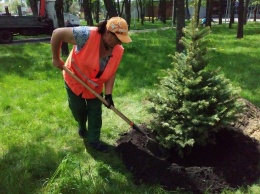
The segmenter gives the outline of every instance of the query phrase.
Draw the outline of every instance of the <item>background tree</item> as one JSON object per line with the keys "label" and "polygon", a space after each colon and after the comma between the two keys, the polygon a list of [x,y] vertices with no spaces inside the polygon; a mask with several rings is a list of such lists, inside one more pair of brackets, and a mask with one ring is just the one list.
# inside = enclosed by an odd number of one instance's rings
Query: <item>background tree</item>
{"label": "background tree", "polygon": [[176,15],[177,9],[176,4],[177,6],[177,0],[172,1],[174,2],[173,9],[173,15],[172,24],[175,25],[176,23]]}
{"label": "background tree", "polygon": [[212,16],[212,0],[207,0],[206,5],[206,26],[210,26],[211,28]]}
{"label": "background tree", "polygon": [[248,11],[250,0],[245,0],[244,10],[243,14],[244,13],[243,23],[246,24],[248,16]]}
{"label": "background tree", "polygon": [[138,0],[135,0],[135,4],[134,9],[137,9],[133,12],[135,12],[135,17],[137,17],[137,20],[139,23],[140,19],[140,13]]}
{"label": "background tree", "polygon": [[[55,6],[56,16],[57,14],[58,27],[63,27],[65,26],[63,12],[63,2],[64,4],[63,0],[57,0],[55,1],[55,5],[54,8]],[[62,44],[61,50],[62,48],[62,56],[68,56],[69,53],[68,44],[64,42]]]}
{"label": "background tree", "polygon": [[65,26],[63,12],[64,12],[63,7],[63,0],[56,0],[55,3],[54,8],[55,6],[56,16],[57,14],[58,27],[63,27]]}
{"label": "background tree", "polygon": [[176,11],[176,17],[177,21],[176,26],[176,51],[181,53],[182,52],[184,51],[184,46],[179,42],[184,35],[183,30],[183,29],[185,26],[185,10],[184,5],[185,5],[183,0],[177,0],[175,1]]}
{"label": "background tree", "polygon": [[186,14],[185,14],[187,19],[190,20],[191,15],[190,17],[189,6],[189,0],[185,0],[185,2]]}
{"label": "background tree", "polygon": [[255,19],[253,19],[256,23],[257,13],[259,1],[256,1],[251,4],[256,6],[255,7],[253,11],[254,17],[253,18]]}
{"label": "background tree", "polygon": [[81,3],[79,1],[75,1],[73,2],[70,0],[71,1],[70,4],[69,8],[69,12],[75,15],[78,15],[80,11],[81,7]]}
{"label": "background tree", "polygon": [[198,0],[197,4],[194,5],[197,5],[197,9],[198,11],[193,14],[196,14],[195,19],[196,17],[197,22],[196,20],[198,26],[200,22],[200,16],[199,18],[200,14],[200,11],[202,0]]}
{"label": "background tree", "polygon": [[120,1],[118,0],[116,1],[116,5],[117,13],[120,15],[117,15],[121,17],[121,12],[120,5]]}
{"label": "background tree", "polygon": [[166,8],[167,10],[166,4],[166,0],[161,0],[159,1],[159,5],[158,18],[163,22],[161,23],[166,23]]}
{"label": "background tree", "polygon": [[151,13],[152,19],[152,23],[154,23],[154,16],[155,18],[154,11],[154,0],[151,0],[151,8],[152,6]]}
{"label": "background tree", "polygon": [[237,38],[243,38],[243,32],[244,16],[244,0],[239,0],[238,11],[238,25],[237,34]]}
{"label": "background tree", "polygon": [[65,0],[64,3],[64,12],[68,13],[69,12],[69,8],[70,8],[72,2],[70,1],[72,0]]}
{"label": "background tree", "polygon": [[231,85],[230,81],[223,76],[218,74],[218,70],[213,71],[206,68],[208,64],[209,59],[207,55],[206,41],[205,37],[210,33],[210,27],[198,29],[197,26],[196,18],[193,18],[190,24],[184,30],[185,36],[181,39],[181,43],[186,47],[186,54],[177,52],[171,57],[173,58],[172,69],[167,69],[165,77],[161,78],[160,82],[157,86],[156,90],[152,91],[149,99],[152,103],[150,110],[154,115],[151,123],[159,143],[169,148],[178,150],[180,155],[188,153],[194,145],[203,145],[214,142],[214,136],[221,127],[228,125],[237,118],[237,114],[241,109],[241,105],[238,101],[238,90]]}
{"label": "background tree", "polygon": [[129,26],[130,29],[131,17],[131,0],[124,0],[125,4],[125,19]]}
{"label": "background tree", "polygon": [[230,15],[229,28],[231,28],[233,23],[235,22],[235,4],[236,0],[231,0],[230,9]]}
{"label": "background tree", "polygon": [[91,0],[83,0],[83,6],[85,19],[87,23],[87,25],[92,26],[94,25],[92,15]]}
{"label": "background tree", "polygon": [[33,15],[34,16],[38,16],[38,6],[37,8],[38,5],[37,4],[38,0],[29,0],[29,2]]}
{"label": "background tree", "polygon": [[122,17],[125,5],[125,1],[122,1],[121,10],[119,9],[117,10],[120,10],[119,15],[121,17]]}
{"label": "background tree", "polygon": [[114,1],[110,0],[104,0],[105,7],[107,11],[107,13],[109,18],[116,16],[118,16],[118,15],[115,4],[114,5]]}
{"label": "background tree", "polygon": [[223,6],[223,1],[222,0],[218,0],[219,3],[218,6],[219,4],[218,9],[218,16],[219,24],[222,24],[222,20]]}
{"label": "background tree", "polygon": [[141,23],[143,26],[144,24],[144,16],[145,18],[144,7],[143,6],[145,2],[145,0],[137,0],[138,2],[139,7],[140,9]]}
{"label": "background tree", "polygon": [[94,8],[95,22],[98,23],[99,23],[99,19],[100,7],[100,1],[98,0],[96,0],[92,3],[94,3]]}
{"label": "background tree", "polygon": [[152,23],[154,23],[154,0],[148,0],[148,5],[147,3],[148,10],[148,12],[149,22],[151,17],[152,20]]}
{"label": "background tree", "polygon": [[8,7],[7,8],[9,13],[13,13],[17,14],[18,12],[17,6],[22,4],[21,3],[19,0],[15,0],[11,2],[10,2]]}

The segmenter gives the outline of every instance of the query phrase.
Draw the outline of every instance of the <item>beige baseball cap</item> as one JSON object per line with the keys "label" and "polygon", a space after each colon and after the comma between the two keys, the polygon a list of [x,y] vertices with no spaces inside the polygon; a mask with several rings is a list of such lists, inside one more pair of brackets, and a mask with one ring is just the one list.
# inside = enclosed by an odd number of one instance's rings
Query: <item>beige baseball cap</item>
{"label": "beige baseball cap", "polygon": [[123,18],[119,17],[112,17],[107,21],[107,25],[106,26],[107,30],[115,34],[122,43],[127,43],[132,42],[132,41],[128,34],[128,25],[126,21]]}

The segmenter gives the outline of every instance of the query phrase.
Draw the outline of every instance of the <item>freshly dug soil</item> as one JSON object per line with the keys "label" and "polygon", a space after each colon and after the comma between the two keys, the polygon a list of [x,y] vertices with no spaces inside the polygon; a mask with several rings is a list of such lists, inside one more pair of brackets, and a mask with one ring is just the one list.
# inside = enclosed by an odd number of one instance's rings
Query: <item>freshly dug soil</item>
{"label": "freshly dug soil", "polygon": [[[152,185],[157,184],[161,185],[167,190],[173,190],[180,189],[184,192],[201,193],[219,193],[226,188],[235,188],[243,186],[250,185],[260,179],[260,109],[244,99],[247,105],[247,109],[243,115],[231,126],[221,129],[216,135],[216,144],[202,147],[198,146],[193,147],[192,153],[181,159],[175,150],[166,151],[156,143],[149,141],[141,134],[133,130],[126,133],[118,140],[116,149],[126,167],[134,174],[134,180],[136,184],[148,184]],[[148,131],[145,125],[141,125],[140,128],[145,131]]]}

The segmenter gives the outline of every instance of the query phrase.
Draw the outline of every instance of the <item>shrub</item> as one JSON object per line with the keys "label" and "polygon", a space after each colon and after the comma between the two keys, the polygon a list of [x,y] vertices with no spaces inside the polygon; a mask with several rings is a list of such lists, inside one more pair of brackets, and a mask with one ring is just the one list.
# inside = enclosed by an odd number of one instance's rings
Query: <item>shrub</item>
{"label": "shrub", "polygon": [[176,53],[170,56],[173,58],[173,69],[166,69],[166,76],[161,78],[156,90],[151,92],[149,99],[153,106],[149,111],[155,114],[151,122],[158,141],[167,148],[176,148],[182,156],[185,150],[190,150],[195,144],[204,145],[210,142],[214,142],[214,134],[222,127],[227,125],[235,119],[241,107],[238,101],[238,88],[233,87],[228,79],[218,74],[219,70],[211,71],[206,69],[209,59],[206,54],[207,52],[205,36],[210,33],[210,28],[197,29],[195,17],[184,31],[185,36],[181,39],[181,43],[185,46],[186,54],[182,53]]}

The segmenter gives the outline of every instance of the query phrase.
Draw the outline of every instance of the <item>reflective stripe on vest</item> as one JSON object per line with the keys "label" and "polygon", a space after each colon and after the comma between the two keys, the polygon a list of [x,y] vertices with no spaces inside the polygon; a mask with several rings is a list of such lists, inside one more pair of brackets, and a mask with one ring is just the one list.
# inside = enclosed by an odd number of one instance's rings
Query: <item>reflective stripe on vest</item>
{"label": "reflective stripe on vest", "polygon": [[90,79],[84,74],[82,72],[78,66],[76,64],[73,58],[72,57],[71,63],[72,61],[72,66],[76,72],[78,74],[82,76],[84,82],[85,81],[86,81],[96,87],[100,86],[99,85]]}

